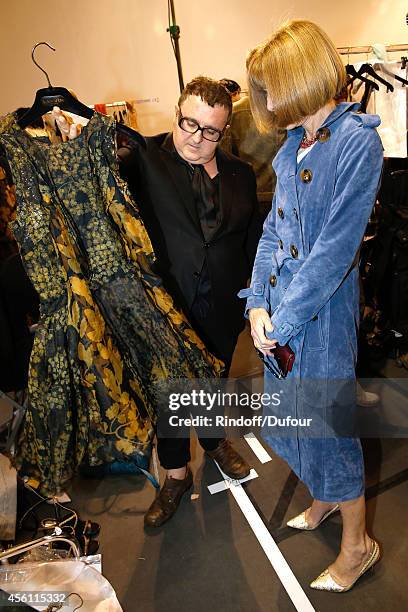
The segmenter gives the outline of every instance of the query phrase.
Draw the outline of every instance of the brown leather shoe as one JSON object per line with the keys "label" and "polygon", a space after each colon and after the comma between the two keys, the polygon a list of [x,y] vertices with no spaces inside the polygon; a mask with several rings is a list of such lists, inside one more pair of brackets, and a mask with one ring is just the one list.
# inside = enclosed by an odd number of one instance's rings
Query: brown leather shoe
{"label": "brown leather shoe", "polygon": [[145,527],[159,527],[172,517],[176,511],[183,495],[193,484],[193,476],[189,467],[187,467],[186,475],[183,480],[167,477],[162,488],[145,515],[144,520]]}
{"label": "brown leather shoe", "polygon": [[244,478],[250,474],[250,466],[238,453],[233,447],[230,441],[224,439],[219,444],[217,448],[213,451],[206,451],[207,455],[216,461],[224,473],[231,478],[238,480]]}

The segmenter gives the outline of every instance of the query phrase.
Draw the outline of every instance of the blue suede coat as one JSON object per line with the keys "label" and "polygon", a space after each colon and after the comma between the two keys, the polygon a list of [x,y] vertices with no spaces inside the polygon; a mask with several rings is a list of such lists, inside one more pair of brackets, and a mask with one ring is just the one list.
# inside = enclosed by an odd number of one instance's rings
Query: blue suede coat
{"label": "blue suede coat", "polygon": [[287,140],[274,160],[273,166],[277,175],[277,186],[270,214],[265,222],[255,261],[250,288],[240,292],[241,297],[247,297],[247,308],[263,307],[270,313],[274,331],[270,335],[283,345],[289,342],[296,355],[295,368],[283,383],[265,369],[265,392],[283,391],[279,408],[267,409],[265,413],[313,419],[313,428],[265,426],[263,430],[263,437],[287,462],[308,487],[315,498],[327,501],[345,501],[360,496],[364,489],[364,472],[360,441],[335,421],[339,417],[350,417],[355,405],[355,371],[359,309],[358,252],[375,199],[382,170],[383,156],[381,141],[375,129],[381,122],[378,116],[357,113],[358,104],[340,103],[322,125],[321,138],[303,159],[297,164],[297,153],[304,131],[301,127],[289,131]]}

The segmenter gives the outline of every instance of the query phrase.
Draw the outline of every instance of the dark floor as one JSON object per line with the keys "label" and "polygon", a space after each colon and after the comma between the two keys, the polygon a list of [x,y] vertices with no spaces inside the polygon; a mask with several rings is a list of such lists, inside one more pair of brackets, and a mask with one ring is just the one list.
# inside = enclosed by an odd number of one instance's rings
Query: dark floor
{"label": "dark floor", "polygon": [[[146,534],[143,528],[143,516],[155,495],[154,488],[142,477],[112,477],[101,480],[76,480],[71,491],[74,506],[83,516],[98,521],[102,526],[100,537],[104,573],[114,587],[125,612],[207,612],[214,610],[225,612],[252,612],[291,611],[295,609],[231,493],[226,491],[211,495],[206,486],[220,480],[220,475],[214,463],[204,458],[200,446],[193,440],[193,468],[195,475],[194,492],[200,495],[195,501],[185,496],[175,517],[158,531]],[[337,514],[313,533],[297,532],[285,527],[286,520],[309,506],[310,498],[304,486],[297,481],[284,462],[271,452],[272,462],[261,464],[246,442],[238,441],[239,449],[256,470],[259,477],[243,485],[313,606],[318,612],[396,611],[408,609],[408,591],[406,577],[408,524],[406,520],[408,501],[408,438],[402,439],[368,439],[364,441],[367,479],[367,509],[369,529],[382,545],[384,558],[377,566],[359,581],[352,591],[344,594],[318,593],[307,586],[336,556],[341,536],[341,519]],[[259,367],[257,358],[250,350],[250,337],[244,332],[235,355],[232,374],[238,376],[256,372]],[[386,374],[393,376],[392,365]]]}

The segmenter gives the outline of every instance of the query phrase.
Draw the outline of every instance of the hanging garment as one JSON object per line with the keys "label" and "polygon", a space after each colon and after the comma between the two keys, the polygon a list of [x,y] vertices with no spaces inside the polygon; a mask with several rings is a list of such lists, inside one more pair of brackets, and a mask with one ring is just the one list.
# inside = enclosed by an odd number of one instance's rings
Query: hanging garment
{"label": "hanging garment", "polygon": [[[10,174],[7,159],[0,153],[0,263],[18,251],[16,243],[11,231],[10,223],[14,220],[16,204],[15,199],[15,192]],[[61,141],[61,136],[51,112],[42,117],[42,128],[38,124],[35,128],[31,126],[26,128],[27,133],[31,136],[48,138],[51,144],[59,144]],[[62,112],[65,118],[70,125],[74,119],[77,124],[77,116]],[[81,117],[81,125],[88,121]],[[69,140],[65,136],[63,140]],[[22,117],[20,112],[19,117]]]}
{"label": "hanging garment", "polygon": [[33,138],[20,128],[13,114],[0,119],[0,140],[9,161],[17,196],[17,213],[13,228],[27,272],[40,298],[40,322],[31,356],[29,378],[30,404],[17,448],[16,463],[22,471],[39,478],[44,493],[58,494],[84,460],[91,465],[147,454],[151,441],[160,380],[213,377],[221,371],[222,364],[209,354],[182,314],[174,308],[172,300],[151,268],[154,258],[151,244],[136,207],[119,175],[116,161],[115,124],[111,118],[95,113],[76,140],[50,146],[48,141]]}
{"label": "hanging garment", "polygon": [[133,100],[130,101],[126,100],[126,124],[130,127],[135,130],[139,129],[137,118],[136,106],[136,102]]}
{"label": "hanging garment", "polygon": [[[353,100],[361,103],[361,111],[371,114],[378,114],[382,120],[378,130],[384,149],[384,157],[403,158],[407,157],[407,141],[406,136],[408,124],[407,115],[408,111],[406,86],[394,78],[394,74],[407,79],[407,70],[401,70],[401,62],[381,62],[377,60],[371,64],[378,75],[390,83],[394,88],[393,93],[381,84],[378,91],[356,80],[351,90]],[[362,64],[367,62],[354,64],[357,72]]]}
{"label": "hanging garment", "polygon": [[95,111],[105,115],[109,114],[107,112],[106,104],[105,103],[101,103],[99,104],[95,104],[94,107]]}
{"label": "hanging garment", "polygon": [[383,78],[390,82],[394,88],[394,92],[388,92],[384,87],[380,87],[379,91],[374,93],[375,113],[379,115],[382,123],[378,131],[384,147],[384,156],[391,157],[407,158],[407,140],[406,136],[407,132],[407,91],[406,87],[393,77],[393,73],[406,79],[407,75],[406,71],[401,71],[401,62],[383,62],[374,64],[374,68],[379,74]]}

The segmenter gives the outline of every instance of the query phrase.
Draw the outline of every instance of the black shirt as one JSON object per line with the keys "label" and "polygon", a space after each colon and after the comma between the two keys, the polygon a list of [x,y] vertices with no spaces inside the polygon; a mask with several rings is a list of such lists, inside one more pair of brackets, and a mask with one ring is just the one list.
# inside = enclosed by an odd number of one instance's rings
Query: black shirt
{"label": "black shirt", "polygon": [[[211,179],[204,168],[201,164],[191,164],[182,158],[178,153],[174,144],[171,132],[166,138],[163,145],[186,170],[191,181],[195,205],[203,236],[203,242],[208,243],[211,239],[218,228],[221,221],[219,203],[219,174]],[[205,260],[199,276],[196,294],[191,310],[194,317],[198,320],[204,319],[214,310],[214,303],[212,295],[210,278],[207,264]]]}

